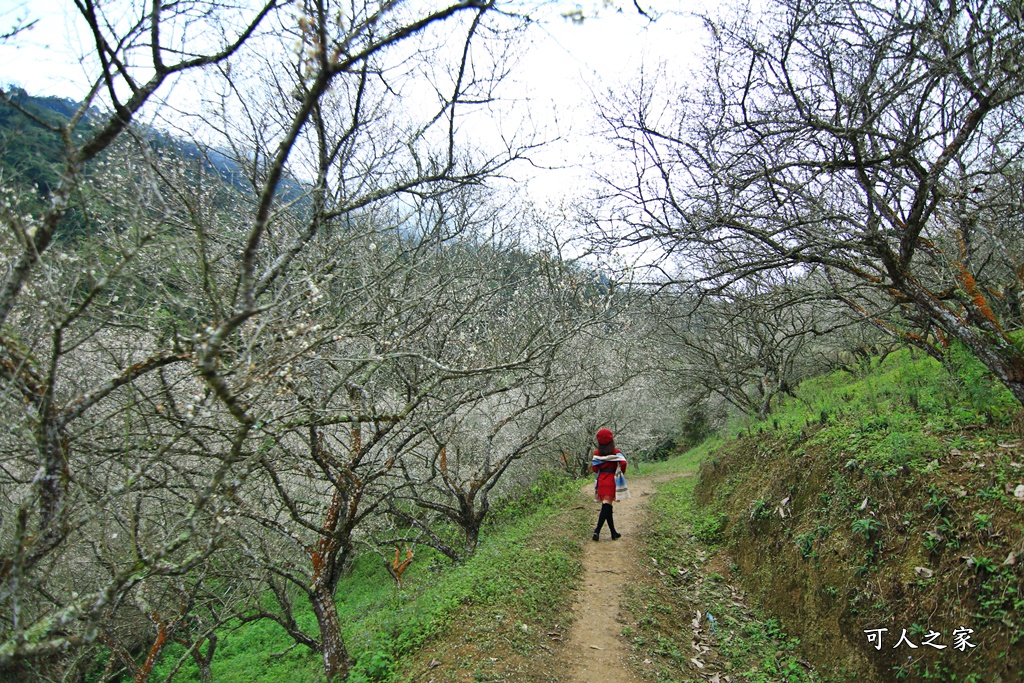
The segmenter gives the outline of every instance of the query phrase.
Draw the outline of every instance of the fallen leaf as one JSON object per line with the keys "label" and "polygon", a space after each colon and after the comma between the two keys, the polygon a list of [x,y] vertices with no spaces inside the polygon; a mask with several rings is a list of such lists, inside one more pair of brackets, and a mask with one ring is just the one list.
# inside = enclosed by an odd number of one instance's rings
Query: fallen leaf
{"label": "fallen leaf", "polygon": [[588,646],[592,649],[599,650],[604,650],[604,648],[598,646],[592,645]]}
{"label": "fallen leaf", "polygon": [[790,496],[788,496],[782,500],[780,504],[780,505],[784,507],[788,504],[790,500]]}
{"label": "fallen leaf", "polygon": [[950,449],[949,454],[953,456],[958,456],[962,454],[962,452],[958,449]]}
{"label": "fallen leaf", "polygon": [[869,498],[867,497],[866,496],[859,507],[859,510],[865,510],[867,506]]}
{"label": "fallen leaf", "polygon": [[649,664],[653,663],[652,660],[648,659],[644,659],[643,662],[645,664]]}
{"label": "fallen leaf", "polygon": [[433,660],[429,663],[428,667],[432,669],[433,668],[435,668],[441,664],[441,662],[437,660]]}
{"label": "fallen leaf", "polygon": [[1017,486],[1014,490],[1014,497],[1020,499],[1024,499],[1024,484],[1022,484]]}
{"label": "fallen leaf", "polygon": [[695,658],[691,658],[690,660],[697,668],[702,669],[705,667],[704,663],[699,660]]}
{"label": "fallen leaf", "polygon": [[712,677],[708,679],[709,683],[721,683],[720,675],[719,673],[715,673]]}
{"label": "fallen leaf", "polygon": [[924,567],[915,567],[915,573],[919,576],[923,578],[930,578],[934,576],[934,571],[928,568]]}
{"label": "fallen leaf", "polygon": [[1011,551],[1006,558],[1002,564],[1005,566],[1014,566],[1017,562],[1017,557],[1016,553]]}

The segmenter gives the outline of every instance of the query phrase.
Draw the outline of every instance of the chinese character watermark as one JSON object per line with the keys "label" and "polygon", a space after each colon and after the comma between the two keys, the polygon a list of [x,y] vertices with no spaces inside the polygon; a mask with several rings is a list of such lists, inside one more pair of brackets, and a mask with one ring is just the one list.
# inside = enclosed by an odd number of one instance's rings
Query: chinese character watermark
{"label": "chinese character watermark", "polygon": [[907,635],[907,629],[903,628],[899,641],[894,645],[894,649],[898,648],[901,644],[906,643],[909,647],[916,650],[919,646],[910,641]]}
{"label": "chinese character watermark", "polygon": [[[908,634],[908,630],[903,628],[900,636],[891,649],[897,649],[903,646],[913,649],[917,649],[922,646],[928,646],[940,650],[947,649],[948,645],[937,642],[943,634],[930,629],[919,644],[914,643]],[[971,642],[970,638],[975,630],[968,628],[958,628],[953,630],[952,635],[953,642],[952,647],[961,652],[966,652],[968,648],[975,648],[976,644]],[[888,628],[876,628],[872,629],[864,629],[869,644],[879,651],[883,648],[883,634],[888,632]]]}
{"label": "chinese character watermark", "polygon": [[881,650],[882,644],[882,633],[889,630],[885,628],[875,629],[865,630],[864,632],[868,634],[868,644],[874,644],[876,650]]}
{"label": "chinese character watermark", "polygon": [[973,648],[977,646],[970,642],[970,634],[974,633],[973,629],[963,628],[953,630],[953,638],[954,640],[953,647],[963,652],[967,647]]}

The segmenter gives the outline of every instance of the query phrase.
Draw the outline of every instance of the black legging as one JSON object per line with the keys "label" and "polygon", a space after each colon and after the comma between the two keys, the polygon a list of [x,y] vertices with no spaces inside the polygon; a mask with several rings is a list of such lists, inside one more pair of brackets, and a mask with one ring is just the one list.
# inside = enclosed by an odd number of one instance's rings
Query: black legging
{"label": "black legging", "polygon": [[610,503],[603,503],[601,509],[597,526],[594,533],[595,535],[599,534],[605,522],[607,521],[609,530],[613,537],[617,535],[614,525],[613,514],[613,505]]}

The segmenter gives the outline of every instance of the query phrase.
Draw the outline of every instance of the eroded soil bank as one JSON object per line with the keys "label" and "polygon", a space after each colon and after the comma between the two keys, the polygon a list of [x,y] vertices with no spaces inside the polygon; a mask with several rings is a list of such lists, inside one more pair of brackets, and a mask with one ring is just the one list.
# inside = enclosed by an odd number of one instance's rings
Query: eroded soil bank
{"label": "eroded soil bank", "polygon": [[[727,442],[703,463],[695,493],[705,518],[718,526],[714,534],[731,560],[722,572],[778,617],[786,630],[798,638],[814,666],[843,680],[876,681],[1024,681],[1024,578],[1017,557],[1024,554],[1021,503],[1013,494],[1024,460],[1024,440],[1011,434],[964,437],[962,433],[933,436],[943,444],[923,466],[872,460],[851,445],[858,437],[839,426],[810,427],[796,434],[769,433],[745,436]],[[868,630],[883,629],[881,643],[868,641]],[[956,633],[969,640],[958,644]]]}

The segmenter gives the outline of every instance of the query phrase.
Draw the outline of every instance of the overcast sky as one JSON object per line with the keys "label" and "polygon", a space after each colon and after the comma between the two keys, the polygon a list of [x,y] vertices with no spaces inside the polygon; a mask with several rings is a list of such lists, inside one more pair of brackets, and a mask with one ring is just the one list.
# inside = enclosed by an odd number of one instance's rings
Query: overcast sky
{"label": "overcast sky", "polygon": [[704,33],[695,13],[704,9],[703,3],[661,2],[660,7],[689,7],[689,11],[661,15],[653,23],[627,5],[622,11],[604,10],[595,18],[576,24],[561,19],[539,23],[531,33],[531,47],[516,75],[538,108],[543,107],[557,122],[558,133],[564,137],[563,143],[554,145],[546,157],[556,161],[562,155],[570,167],[561,172],[546,174],[536,188],[539,193],[573,186],[576,178],[590,173],[586,167],[572,169],[572,164],[585,162],[588,154],[605,155],[608,150],[587,136],[593,127],[596,107],[607,101],[609,91],[619,92],[635,79],[642,65],[652,70],[662,64],[677,78],[684,79],[698,64]]}
{"label": "overcast sky", "polygon": [[[501,94],[527,108],[534,123],[546,136],[560,139],[535,158],[543,166],[563,167],[556,171],[519,170],[525,180],[529,179],[531,192],[542,198],[556,198],[587,183],[589,157],[608,153],[606,147],[586,138],[593,126],[595,100],[602,101],[609,90],[617,90],[634,77],[643,63],[651,67],[664,63],[673,77],[684,77],[697,64],[704,35],[696,14],[707,10],[707,4],[717,4],[715,0],[641,2],[641,6],[659,17],[653,23],[625,2],[621,11],[591,0],[582,7],[590,16],[580,24],[560,18],[560,13],[576,6],[570,2],[549,3],[529,12],[538,20],[525,34],[518,62]],[[51,95],[80,99],[86,91],[87,79],[77,56],[87,51],[79,34],[77,15],[70,0],[0,0],[0,33],[24,17],[39,21],[31,31],[18,37],[14,45],[0,44],[0,84],[22,86],[32,94]]]}

